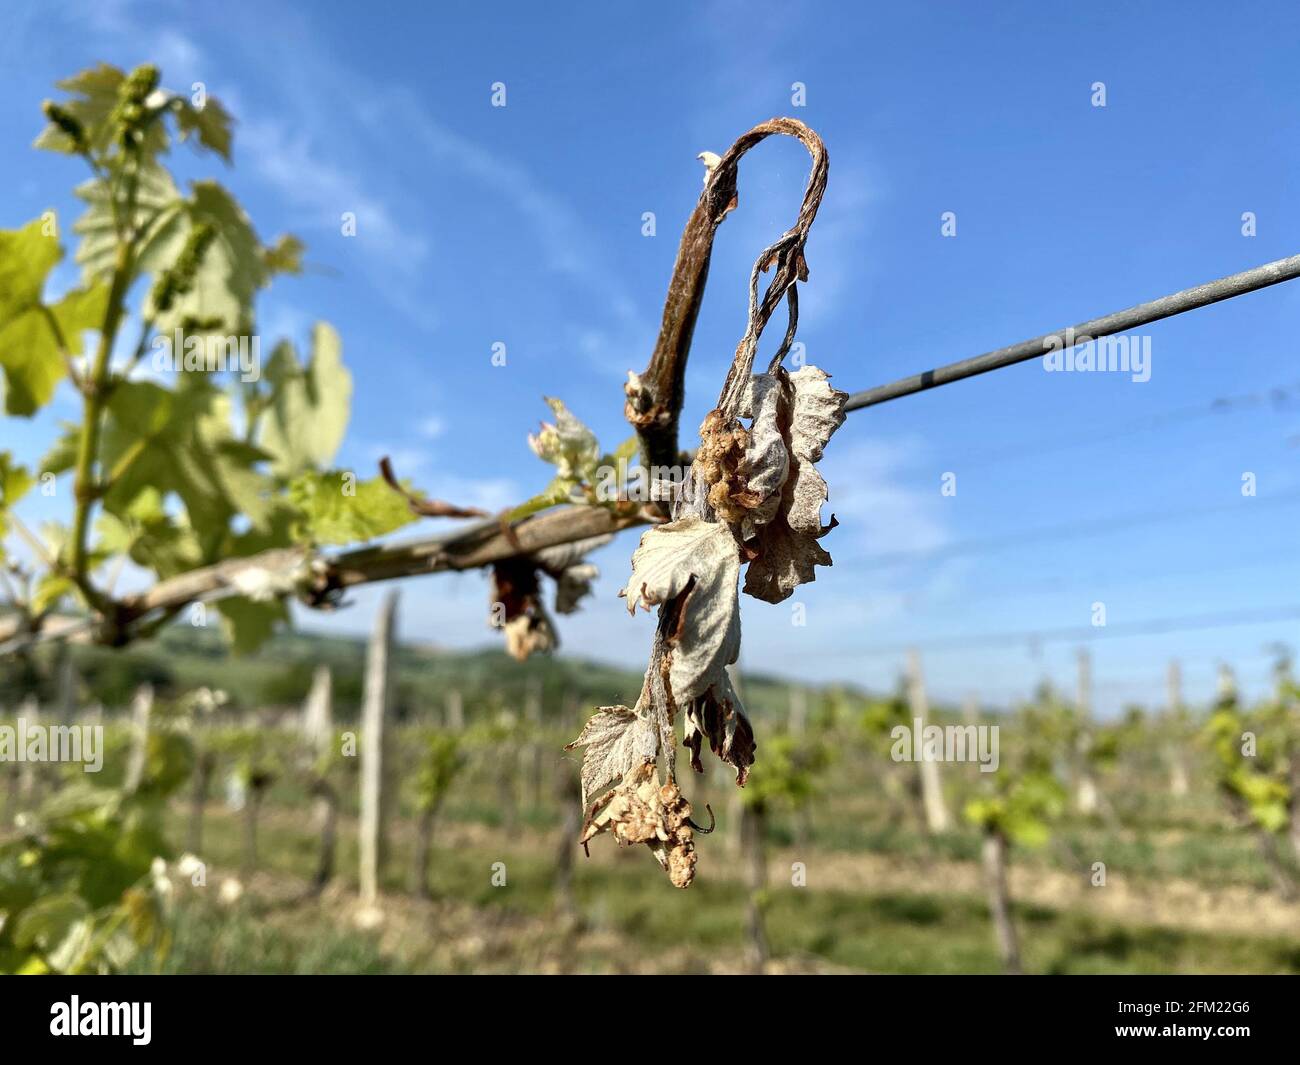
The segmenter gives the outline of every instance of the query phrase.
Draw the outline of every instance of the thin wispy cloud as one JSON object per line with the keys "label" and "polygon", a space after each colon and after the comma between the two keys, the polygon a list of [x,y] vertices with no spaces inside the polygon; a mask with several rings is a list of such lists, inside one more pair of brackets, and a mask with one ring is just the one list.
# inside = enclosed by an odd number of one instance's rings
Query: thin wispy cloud
{"label": "thin wispy cloud", "polygon": [[447,428],[445,420],[438,416],[428,416],[417,427],[418,434],[428,440],[434,440],[443,436]]}
{"label": "thin wispy cloud", "polygon": [[521,217],[532,233],[542,264],[562,275],[589,295],[583,306],[604,310],[604,320],[588,311],[583,320],[572,327],[569,339],[593,366],[623,375],[624,369],[612,353],[647,351],[655,326],[639,310],[627,287],[618,280],[601,251],[599,239],[573,207],[546,189],[537,177],[521,164],[499,156],[430,117],[427,106],[404,90],[357,98],[358,111],[368,120],[382,114],[401,123],[427,152],[431,163],[461,172],[486,186]]}
{"label": "thin wispy cloud", "polygon": [[827,511],[833,511],[850,531],[854,553],[881,554],[896,551],[923,551],[938,548],[951,539],[943,509],[948,500],[941,497],[937,481],[932,492],[907,486],[898,473],[923,445],[917,440],[897,442],[868,438],[835,439],[821,466],[832,489]]}
{"label": "thin wispy cloud", "polygon": [[361,250],[373,282],[402,312],[426,328],[432,328],[438,320],[424,293],[412,285],[411,278],[429,256],[429,241],[418,229],[402,222],[396,211],[375,191],[373,182],[335,161],[319,141],[298,125],[278,120],[241,123],[238,142],[241,156],[260,178],[274,188],[290,209],[290,224],[319,239],[317,256],[332,264],[344,258],[327,250],[335,240],[352,240]]}

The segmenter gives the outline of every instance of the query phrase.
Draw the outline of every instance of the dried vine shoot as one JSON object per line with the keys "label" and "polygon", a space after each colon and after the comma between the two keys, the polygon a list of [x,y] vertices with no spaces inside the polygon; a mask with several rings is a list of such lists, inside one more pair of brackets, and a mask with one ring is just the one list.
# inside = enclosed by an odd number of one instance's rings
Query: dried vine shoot
{"label": "dried vine shoot", "polygon": [[[751,273],[748,321],[716,404],[701,424],[699,448],[684,489],[672,503],[671,520],[647,530],[632,558],[632,573],[624,592],[629,610],[659,608],[644,684],[635,707],[600,707],[570,747],[584,746],[583,801],[590,806],[580,842],[609,830],[620,843],[646,843],[676,886],[686,888],[694,879],[696,860],[691,806],[681,793],[676,774],[676,721],[680,715],[693,769],[703,771],[699,756],[706,738],[711,751],[735,769],[737,786],[744,786],[757,749],[753,730],[726,671],[740,652],[739,578],[746,566],[744,592],[770,603],[782,602],[832,560],[818,541],[835,524],[822,525],[820,511],[829,491],[815,464],[843,419],[847,394],[831,388],[826,373],[808,365],[791,374],[783,365],[798,325],[797,283],[809,277],[804,248],[827,182],[828,162],[824,146],[814,132],[792,119],[772,119],[741,137],[712,169],[679,251],[660,338],[647,372],[628,379],[628,416],[642,437],[644,452],[674,453],[687,346],[700,304],[716,227],[737,202],[736,167],[743,153],[773,132],[800,138],[814,161],[797,223],[759,255]],[[790,314],[784,339],[764,372],[753,373],[759,340],[776,307],[785,299]],[[760,299],[759,277],[771,268],[772,276]],[[658,766],[662,758],[666,781],[660,782]]]}

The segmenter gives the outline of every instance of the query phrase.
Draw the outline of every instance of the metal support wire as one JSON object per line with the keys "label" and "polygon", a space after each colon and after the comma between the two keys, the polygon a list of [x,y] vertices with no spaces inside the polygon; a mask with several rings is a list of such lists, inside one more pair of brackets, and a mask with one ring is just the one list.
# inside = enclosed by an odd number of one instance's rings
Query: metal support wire
{"label": "metal support wire", "polygon": [[1300,277],[1300,254],[1260,266],[1075,325],[892,382],[852,394],[846,404],[847,411],[860,409],[931,389],[1044,355],[1055,346],[1062,349],[1094,339],[1117,334],[1150,323]]}

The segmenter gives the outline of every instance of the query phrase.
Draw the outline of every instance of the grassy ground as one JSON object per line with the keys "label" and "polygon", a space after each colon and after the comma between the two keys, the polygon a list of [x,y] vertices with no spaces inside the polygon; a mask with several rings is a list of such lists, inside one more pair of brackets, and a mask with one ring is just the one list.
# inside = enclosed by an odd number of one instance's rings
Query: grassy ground
{"label": "grassy ground", "polygon": [[[746,971],[745,896],[723,840],[703,842],[699,879],[686,893],[671,888],[644,849],[617,851],[604,839],[588,861],[578,854],[574,882],[576,919],[559,913],[553,891],[558,836],[544,825],[510,834],[486,824],[449,819],[432,862],[433,902],[405,897],[409,833],[399,824],[387,867],[384,921],[375,928],[360,927],[351,871],[355,868],[352,825],[344,825],[340,881],[319,898],[306,893],[306,876],[314,861],[315,840],[301,814],[273,808],[261,819],[259,871],[233,906],[217,901],[221,883],[240,865],[241,834],[236,817],[218,809],[207,818],[208,885],[178,891],[176,942],[161,968],[167,972],[709,972]],[[802,848],[809,886],[787,886],[795,851],[779,847],[771,855],[766,920],[776,971],[862,971],[884,973],[979,973],[999,971],[977,866],[965,857],[959,836],[945,848],[909,855],[888,848],[858,852]],[[1042,856],[1019,868],[1012,882],[1027,971],[1044,973],[1300,972],[1300,912],[1245,883],[1224,889],[1188,882],[1152,886],[1118,879],[1105,888],[1092,888],[1079,876],[1065,878]],[[506,884],[492,885],[493,864],[505,863]]]}
{"label": "grassy ground", "polygon": [[[607,836],[593,841],[589,860],[562,833],[562,816],[574,800],[559,796],[579,757],[561,749],[578,731],[581,707],[563,698],[549,702],[544,726],[496,734],[485,710],[460,737],[468,766],[452,786],[441,816],[431,866],[432,901],[407,896],[413,818],[411,786],[418,774],[423,733],[410,722],[395,729],[390,768],[397,784],[381,924],[364,926],[356,897],[356,759],[339,758],[327,772],[343,800],[336,881],[321,896],[307,892],[319,848],[301,759],[281,748],[302,743],[292,732],[259,722],[242,727],[269,750],[272,780],[260,818],[258,862],[250,876],[243,867],[243,817],[227,810],[216,797],[240,757],[202,732],[197,739],[219,757],[200,855],[209,867],[206,887],[178,885],[172,950],[162,963],[141,959],[136,966],[174,972],[743,972],[750,968],[746,922],[748,896],[734,839],[739,812],[729,775],[716,768],[686,786],[698,814],[708,802],[718,814],[718,833],[700,839],[696,883],[686,892],[673,889],[645,849],[619,850]],[[1103,809],[1089,818],[1070,813],[1053,823],[1047,846],[1011,852],[1010,886],[1026,970],[1041,973],[1300,973],[1300,904],[1280,900],[1254,834],[1229,819],[1198,748],[1187,742],[1193,793],[1173,799],[1153,740],[1099,774]],[[952,832],[932,837],[921,822],[915,766],[894,763],[867,742],[849,712],[825,736],[834,754],[803,811],[774,808],[767,837],[769,886],[762,899],[774,971],[916,973],[997,972],[999,965],[985,901],[978,832],[956,815]],[[988,783],[973,766],[945,766],[944,787],[954,815]],[[111,728],[101,785],[113,787],[125,766],[129,732],[120,723]],[[173,797],[168,835],[178,850],[187,837],[188,783]],[[572,897],[557,898],[555,873],[562,842],[574,860]],[[237,879],[244,887],[238,902],[221,902],[222,883]],[[793,886],[790,868],[798,861],[806,872],[806,886]],[[1284,864],[1295,865],[1283,838],[1277,847]],[[1105,886],[1093,883],[1098,862],[1105,865]],[[1007,720],[1007,744],[1015,743],[1015,722]],[[505,884],[492,882],[497,864],[505,870]]]}

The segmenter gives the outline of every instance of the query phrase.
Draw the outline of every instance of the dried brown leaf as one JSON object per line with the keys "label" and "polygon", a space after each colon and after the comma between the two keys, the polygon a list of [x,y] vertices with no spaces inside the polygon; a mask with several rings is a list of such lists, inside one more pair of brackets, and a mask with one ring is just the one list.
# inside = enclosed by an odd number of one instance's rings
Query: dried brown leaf
{"label": "dried brown leaf", "polygon": [[584,845],[601,832],[610,831],[621,844],[645,843],[667,873],[672,883],[679,888],[688,888],[693,880],[697,859],[690,822],[691,807],[673,781],[661,785],[653,762],[645,762],[630,771],[620,786],[593,808],[579,838],[579,843]]}
{"label": "dried brown leaf", "polygon": [[749,495],[745,476],[742,470],[750,440],[749,432],[738,422],[716,409],[706,416],[700,430],[701,442],[692,465],[692,477],[698,490],[703,488],[704,496],[718,518],[725,522],[739,522],[757,501]]}
{"label": "dried brown leaf", "polygon": [[756,746],[752,728],[729,678],[724,675],[723,681],[687,705],[684,713],[685,727],[684,745],[692,751],[691,766],[697,772],[701,772],[700,751],[703,739],[707,737],[710,748],[718,757],[735,768],[737,784],[743,787],[747,781],[749,768],[754,763]]}
{"label": "dried brown leaf", "polygon": [[493,624],[504,631],[507,652],[517,660],[524,661],[533,654],[550,652],[559,645],[558,636],[541,600],[538,571],[530,557],[518,557],[500,561],[492,567],[491,600],[493,607]]}
{"label": "dried brown leaf", "polygon": [[534,614],[522,614],[506,622],[503,627],[507,653],[518,661],[526,661],[533,653],[549,653],[559,645],[558,637],[549,618],[539,606]]}
{"label": "dried brown leaf", "polygon": [[770,505],[770,496],[755,509],[755,516],[745,523],[746,551],[753,556],[746,573],[745,592],[773,604],[787,599],[798,585],[815,580],[815,566],[830,566],[831,556],[816,542],[837,523],[822,524],[820,512],[829,495],[826,483],[815,467],[829,439],[843,421],[847,394],[830,387],[826,373],[807,365],[792,375],[778,367],[774,384],[758,380],[770,375],[755,375],[754,395],[755,444],[746,459],[756,471],[770,454],[773,405],[790,463],[775,516],[761,521]]}

